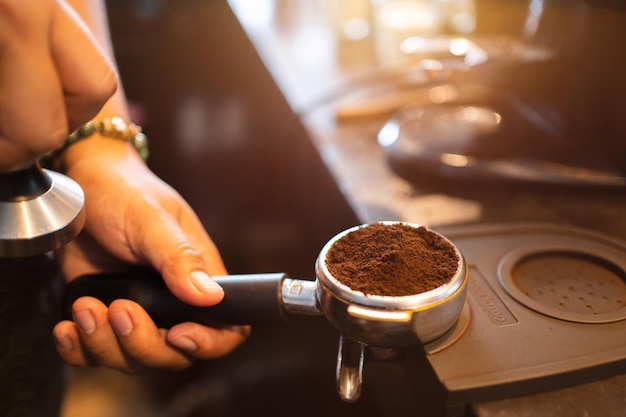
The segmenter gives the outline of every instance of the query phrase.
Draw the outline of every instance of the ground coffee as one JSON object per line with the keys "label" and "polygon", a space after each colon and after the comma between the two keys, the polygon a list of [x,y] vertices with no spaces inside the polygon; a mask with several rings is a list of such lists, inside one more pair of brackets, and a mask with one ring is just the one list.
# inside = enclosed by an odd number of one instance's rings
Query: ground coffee
{"label": "ground coffee", "polygon": [[373,223],[350,232],[335,242],[327,252],[326,264],[330,273],[340,282],[354,290],[372,295],[391,296],[407,296],[432,290],[450,281],[457,270],[459,259],[454,247],[439,235],[423,227],[414,227],[400,223]]}

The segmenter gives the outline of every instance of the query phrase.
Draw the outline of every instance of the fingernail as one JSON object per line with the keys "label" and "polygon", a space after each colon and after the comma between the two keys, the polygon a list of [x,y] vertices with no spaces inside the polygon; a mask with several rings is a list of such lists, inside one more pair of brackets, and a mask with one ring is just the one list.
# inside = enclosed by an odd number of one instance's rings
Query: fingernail
{"label": "fingernail", "polygon": [[84,333],[88,335],[92,334],[96,328],[96,324],[94,318],[92,314],[89,310],[83,310],[77,311],[74,315],[74,320],[77,325],[81,330]]}
{"label": "fingernail", "polygon": [[109,316],[110,322],[117,334],[122,336],[126,336],[130,334],[133,330],[133,324],[131,319],[129,315],[126,311],[118,311],[120,312],[111,313]]}
{"label": "fingernail", "polygon": [[189,338],[185,336],[183,336],[171,342],[172,344],[181,349],[186,351],[191,352],[195,351],[197,349],[197,345],[194,341]]}
{"label": "fingernail", "polygon": [[64,335],[55,335],[56,346],[61,350],[65,351],[69,351],[73,348],[73,344],[71,338],[66,335],[62,334]]}
{"label": "fingernail", "polygon": [[251,329],[250,326],[234,326],[232,327],[233,331],[237,332],[241,337],[245,338],[249,337],[251,333]]}
{"label": "fingernail", "polygon": [[207,274],[201,271],[193,271],[190,275],[192,281],[194,285],[199,291],[204,293],[215,292],[223,292],[222,287],[218,284]]}

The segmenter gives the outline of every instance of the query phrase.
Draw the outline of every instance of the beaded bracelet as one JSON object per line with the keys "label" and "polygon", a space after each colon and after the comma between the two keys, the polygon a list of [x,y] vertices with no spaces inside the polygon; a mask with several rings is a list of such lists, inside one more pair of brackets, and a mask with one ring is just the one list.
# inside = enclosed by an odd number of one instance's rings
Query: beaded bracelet
{"label": "beaded bracelet", "polygon": [[105,137],[122,140],[131,144],[138,152],[143,161],[147,161],[149,155],[148,142],[146,135],[142,133],[141,127],[130,122],[126,122],[123,118],[120,117],[104,118],[99,122],[91,121],[80,127],[74,132],[66,138],[65,142],[59,147],[45,156],[40,160],[40,164],[44,167],[51,167],[54,160],[70,146],[80,140],[97,133]]}

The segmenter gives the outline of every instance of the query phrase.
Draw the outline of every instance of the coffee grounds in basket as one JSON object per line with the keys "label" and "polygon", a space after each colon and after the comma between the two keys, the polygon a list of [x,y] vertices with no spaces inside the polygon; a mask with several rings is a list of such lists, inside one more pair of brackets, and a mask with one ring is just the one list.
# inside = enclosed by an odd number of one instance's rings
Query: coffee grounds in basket
{"label": "coffee grounds in basket", "polygon": [[366,294],[385,296],[403,296],[412,295],[432,290],[450,281],[457,270],[459,259],[454,247],[439,235],[423,227],[414,227],[400,223],[383,224],[373,223],[350,232],[332,244],[326,255],[326,264],[329,271],[335,279],[352,289]]}

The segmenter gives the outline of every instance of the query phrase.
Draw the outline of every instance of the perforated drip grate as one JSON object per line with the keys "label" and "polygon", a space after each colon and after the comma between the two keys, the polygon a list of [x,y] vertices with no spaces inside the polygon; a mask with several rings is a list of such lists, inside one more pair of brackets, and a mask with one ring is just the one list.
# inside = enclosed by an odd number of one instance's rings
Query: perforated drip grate
{"label": "perforated drip grate", "polygon": [[584,254],[568,252],[539,253],[522,259],[513,267],[512,276],[514,284],[529,298],[548,308],[579,314],[597,315],[622,310],[626,305],[626,284],[623,271],[610,263],[598,258]]}
{"label": "perforated drip grate", "polygon": [[550,248],[536,249],[522,248],[509,254],[500,266],[499,277],[501,284],[514,299],[525,306],[540,313],[563,320],[585,323],[600,323],[613,322],[626,319],[626,270],[623,266],[623,262],[603,256],[602,248],[590,248],[589,253],[580,249]]}

